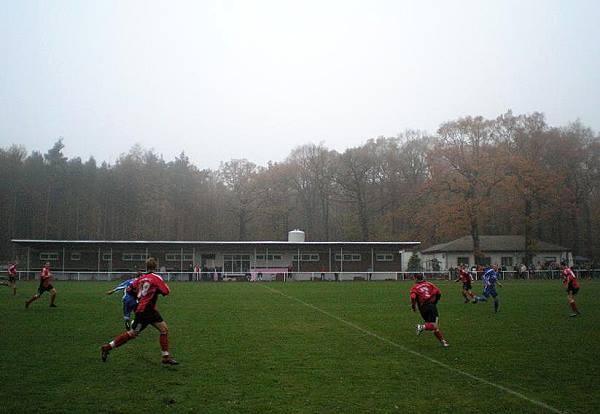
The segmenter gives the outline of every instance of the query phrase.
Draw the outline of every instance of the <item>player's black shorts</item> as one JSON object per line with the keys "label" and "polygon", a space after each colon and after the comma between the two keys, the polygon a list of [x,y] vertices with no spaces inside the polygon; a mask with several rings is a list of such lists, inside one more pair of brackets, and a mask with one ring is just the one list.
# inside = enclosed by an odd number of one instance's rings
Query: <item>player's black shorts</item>
{"label": "player's black shorts", "polygon": [[464,282],[463,285],[463,290],[471,290],[472,288],[472,286],[471,282]]}
{"label": "player's black shorts", "polygon": [[41,296],[44,292],[49,291],[55,288],[50,284],[46,285],[48,286],[43,286],[43,284],[40,284],[38,288],[38,295],[40,295]]}
{"label": "player's black shorts", "polygon": [[142,312],[136,312],[134,321],[132,325],[132,329],[137,331],[138,333],[144,330],[148,325],[159,322],[162,322],[163,320],[159,312],[152,308],[148,308]]}
{"label": "player's black shorts", "polygon": [[9,276],[8,278],[8,282],[11,283],[16,283],[16,276]]}
{"label": "player's black shorts", "polygon": [[436,321],[438,317],[438,312],[436,304],[430,303],[425,303],[427,304],[420,305],[419,308],[420,313],[423,318],[425,322],[436,322]]}
{"label": "player's black shorts", "polygon": [[570,285],[569,285],[567,289],[567,293],[573,294],[573,295],[577,294],[580,288],[576,288]]}

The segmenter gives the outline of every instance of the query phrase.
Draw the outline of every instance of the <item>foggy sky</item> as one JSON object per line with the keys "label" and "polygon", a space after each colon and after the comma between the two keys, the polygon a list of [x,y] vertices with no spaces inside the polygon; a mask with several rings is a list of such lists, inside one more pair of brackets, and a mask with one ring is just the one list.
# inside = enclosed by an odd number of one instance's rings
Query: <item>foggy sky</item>
{"label": "foggy sky", "polygon": [[597,132],[600,128],[600,2],[594,1],[283,1],[63,1],[0,1],[0,148],[20,143],[30,150],[46,152],[59,137],[64,137],[65,155],[113,162],[136,143],[154,150],[170,160],[183,149],[199,168],[213,168],[233,158],[245,158],[264,166],[268,160],[282,161],[295,146],[312,142],[342,151],[379,135],[394,136],[408,128],[435,132],[440,123],[467,115],[494,117],[510,108],[516,113],[544,112],[550,125],[563,125],[578,118]]}

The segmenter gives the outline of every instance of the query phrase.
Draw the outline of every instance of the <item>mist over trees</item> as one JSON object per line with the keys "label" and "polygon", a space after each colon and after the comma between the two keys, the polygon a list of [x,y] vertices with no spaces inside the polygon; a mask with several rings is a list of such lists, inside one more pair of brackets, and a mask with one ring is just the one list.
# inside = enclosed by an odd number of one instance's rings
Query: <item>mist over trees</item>
{"label": "mist over trees", "polygon": [[442,124],[435,135],[412,130],[395,137],[380,137],[340,153],[321,144],[306,144],[293,149],[285,160],[260,166],[244,159],[223,162],[218,170],[199,170],[183,152],[169,162],[151,150],[136,145],[113,165],[63,156],[63,140],[59,140],[44,154],[15,145],[0,150],[0,257],[7,261],[13,255],[10,239],[203,240],[286,240],[288,230],[295,228],[305,229],[308,240],[337,241],[417,240],[426,246],[469,234],[474,237],[476,254],[480,256],[479,235],[523,234],[533,253],[536,238],[572,248],[574,253],[600,261],[600,243],[593,238],[600,226],[600,137],[578,121],[562,127],[548,126],[542,114],[513,115],[510,111],[493,119],[466,117]]}

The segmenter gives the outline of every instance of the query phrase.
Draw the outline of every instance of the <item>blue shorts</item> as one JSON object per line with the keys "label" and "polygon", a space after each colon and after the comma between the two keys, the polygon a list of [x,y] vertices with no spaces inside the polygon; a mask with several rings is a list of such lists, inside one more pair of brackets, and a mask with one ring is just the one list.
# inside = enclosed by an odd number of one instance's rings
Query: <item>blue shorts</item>
{"label": "blue shorts", "polygon": [[483,292],[483,296],[486,298],[492,297],[495,298],[498,296],[496,291],[495,287],[487,287],[489,288],[485,288]]}
{"label": "blue shorts", "polygon": [[123,313],[124,317],[129,317],[132,311],[133,312],[134,311],[137,305],[137,301],[135,297],[129,296],[125,296],[123,299]]}

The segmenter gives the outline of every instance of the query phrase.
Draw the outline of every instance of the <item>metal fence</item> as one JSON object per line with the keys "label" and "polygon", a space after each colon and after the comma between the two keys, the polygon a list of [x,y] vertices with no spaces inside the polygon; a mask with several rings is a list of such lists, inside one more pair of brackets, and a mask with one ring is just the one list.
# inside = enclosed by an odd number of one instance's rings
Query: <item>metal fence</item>
{"label": "metal fence", "polygon": [[[420,274],[427,280],[456,280],[457,274],[453,271],[424,271],[422,272],[259,272],[236,273],[226,272],[157,272],[166,281],[188,282],[247,281],[255,282],[266,281],[298,282],[305,281],[325,282],[368,281],[395,281],[412,280],[415,274]],[[58,281],[115,281],[135,277],[137,273],[82,271],[52,271],[52,277]],[[500,272],[501,280],[552,280],[562,278],[562,272],[558,270],[536,270],[522,273],[515,271],[506,271]],[[586,270],[575,269],[574,273],[581,279],[600,279],[600,269]],[[18,280],[35,280],[39,278],[39,271],[18,271]],[[484,272],[470,272],[475,280],[479,280]]]}

